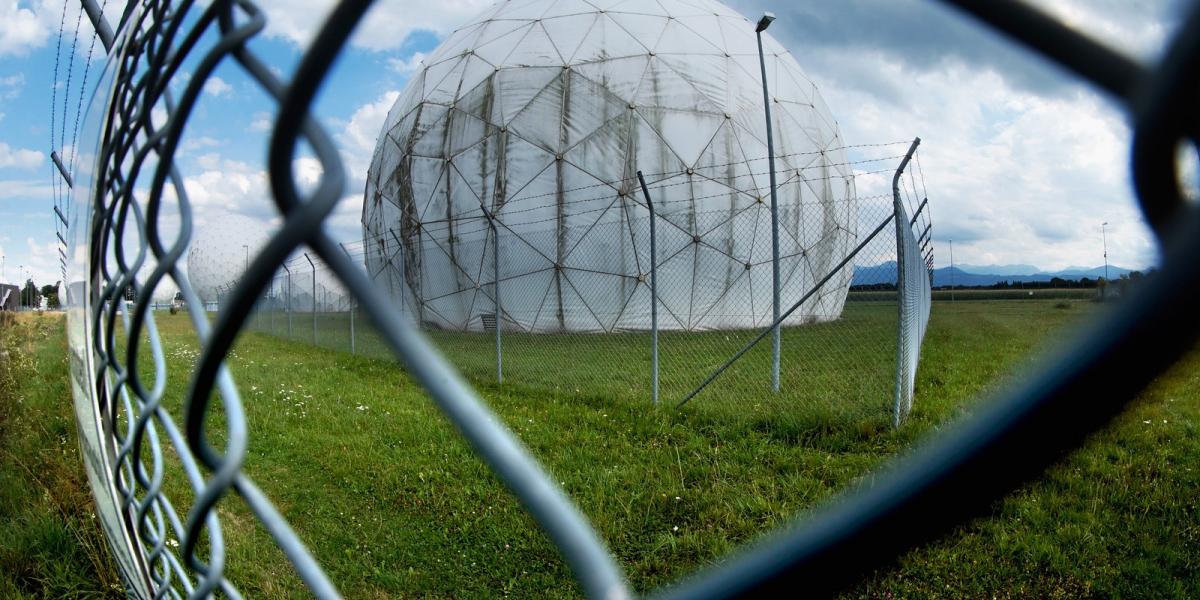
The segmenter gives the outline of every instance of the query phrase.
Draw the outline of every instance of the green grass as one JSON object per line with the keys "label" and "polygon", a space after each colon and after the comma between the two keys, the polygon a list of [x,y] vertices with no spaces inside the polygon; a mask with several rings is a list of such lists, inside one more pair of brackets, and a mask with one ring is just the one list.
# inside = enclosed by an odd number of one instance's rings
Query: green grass
{"label": "green grass", "polygon": [[[772,402],[787,405],[803,404],[810,411],[817,407],[856,418],[869,414],[882,422],[887,421],[895,369],[896,304],[885,302],[850,303],[838,321],[783,328],[782,393]],[[598,396],[641,402],[651,399],[651,335],[647,332],[548,334],[533,334],[504,331],[501,337],[506,390],[538,395],[571,396],[587,391]],[[660,334],[660,395],[664,403],[675,404],[700,385],[706,377],[757,335],[757,330],[700,332],[664,331]],[[257,331],[330,349],[350,351],[350,318],[345,314],[318,313],[315,325],[312,313],[293,313],[290,338],[285,313],[258,315],[253,325]],[[770,396],[770,341],[766,339],[702,392],[696,401],[739,403],[748,395]],[[495,336],[490,332],[429,331],[425,332],[464,375],[480,385],[496,381]],[[355,322],[354,350],[363,356],[389,357],[389,351],[360,315]]]}
{"label": "green grass", "polygon": [[[574,498],[612,549],[638,591],[670,583],[837,494],[948,421],[971,410],[979,393],[997,387],[1072,324],[1105,308],[1089,302],[1033,301],[937,303],[927,337],[912,418],[899,432],[887,426],[890,395],[874,396],[876,370],[888,374],[893,349],[883,342],[894,324],[894,305],[850,304],[844,322],[790,329],[785,335],[785,392],[776,398],[765,391],[763,353],[682,410],[651,408],[638,352],[645,347],[644,335],[509,337],[505,385],[495,385],[490,341],[486,336],[438,334],[438,342],[461,366],[494,409]],[[359,328],[357,356],[248,331],[239,340],[229,364],[244,394],[251,443],[245,469],[273,499],[347,596],[572,596],[578,593],[566,567],[537,528],[407,376],[371,349],[378,342]],[[848,592],[852,597],[1135,595],[1196,596],[1200,589],[1193,573],[1199,556],[1193,465],[1200,452],[1196,431],[1198,358],[1194,356],[1140,400],[1135,410],[1039,482],[999,505],[996,518],[977,521]],[[229,575],[249,597],[305,597],[298,579],[240,500],[228,497],[220,506],[230,550]],[[687,373],[664,383],[664,398],[675,398],[741,340],[719,333],[664,336],[664,368]],[[167,393],[176,414],[197,351],[183,315],[158,314],[172,374]],[[808,362],[865,351],[870,373],[822,373]],[[337,347],[349,324],[331,320],[318,333],[319,342]],[[191,496],[177,479],[166,488],[179,507]],[[219,409],[209,422],[214,444],[221,444]],[[40,342],[61,353],[61,339]],[[839,376],[859,382],[837,388]],[[834,390],[837,399],[813,397]]]}
{"label": "green grass", "polygon": [[30,314],[13,317],[0,312],[0,598],[122,598],[121,588],[95,517],[77,442],[66,373],[67,359],[62,317]]}
{"label": "green grass", "polygon": [[1115,423],[1046,474],[999,504],[993,517],[974,521],[950,537],[904,556],[897,568],[879,573],[859,586],[852,595],[861,597],[1032,598],[1193,598],[1200,597],[1200,501],[1195,493],[1200,484],[1200,353],[1196,350],[1160,378]]}

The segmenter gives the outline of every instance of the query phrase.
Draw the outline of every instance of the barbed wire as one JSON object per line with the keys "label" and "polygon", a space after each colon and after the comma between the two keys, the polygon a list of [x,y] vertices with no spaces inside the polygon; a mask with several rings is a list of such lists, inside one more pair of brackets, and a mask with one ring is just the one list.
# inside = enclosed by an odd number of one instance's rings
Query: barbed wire
{"label": "barbed wire", "polygon": [[[51,82],[49,145],[51,153],[51,161],[49,165],[51,180],[52,205],[56,211],[60,210],[61,199],[64,195],[63,186],[57,166],[53,163],[53,155],[57,148],[55,137],[57,121],[57,97],[62,41],[66,24],[67,5],[64,1],[57,38],[55,53],[55,60]],[[57,237],[61,238],[64,232],[60,220],[56,214],[52,214],[50,217],[55,226],[55,232]]]}
{"label": "barbed wire", "polygon": [[[76,54],[80,28],[82,23],[83,8],[80,4],[77,16],[67,67],[67,78],[64,93],[63,110],[62,114],[63,118],[62,126],[60,129],[60,139],[58,147],[65,151],[65,147],[66,121],[68,116],[70,93],[74,68],[73,69]],[[66,162],[66,156],[62,158]]]}
{"label": "barbed wire", "polygon": [[[76,108],[71,140],[72,155],[71,160],[68,164],[71,164],[73,168],[78,151],[77,144],[77,140],[80,122],[83,111],[83,103],[86,95],[88,78],[97,39],[99,38],[98,32],[93,29],[83,72],[83,77],[80,87],[79,99]],[[100,14],[103,14],[109,0],[102,0],[100,8]],[[82,18],[83,9],[81,5],[80,18]]]}

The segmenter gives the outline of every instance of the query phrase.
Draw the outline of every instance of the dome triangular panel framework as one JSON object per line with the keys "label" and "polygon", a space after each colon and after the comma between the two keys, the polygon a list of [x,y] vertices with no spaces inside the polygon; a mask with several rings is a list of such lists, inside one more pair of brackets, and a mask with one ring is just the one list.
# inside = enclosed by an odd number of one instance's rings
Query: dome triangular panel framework
{"label": "dome triangular panel framework", "polygon": [[[363,211],[364,238],[398,230],[410,246],[402,253],[368,243],[368,263],[376,267],[400,259],[405,269],[375,269],[375,273],[405,272],[413,287],[411,311],[432,325],[472,330],[482,327],[481,311],[493,311],[490,264],[500,264],[505,326],[533,332],[630,330],[648,327],[648,213],[633,174],[645,172],[657,211],[661,320],[665,330],[760,327],[770,312],[770,247],[765,130],[753,23],[713,0],[616,1],[612,0],[521,0],[496,6],[446,37],[391,110],[370,167]],[[847,162],[836,122],[796,62],[768,35],[764,35],[775,120],[783,263],[787,279],[783,295],[793,297],[855,244],[857,223],[851,168],[835,166]],[[822,313],[836,319],[849,279],[839,274],[833,289],[814,299]],[[492,257],[492,235],[480,207],[495,212],[500,256]]]}

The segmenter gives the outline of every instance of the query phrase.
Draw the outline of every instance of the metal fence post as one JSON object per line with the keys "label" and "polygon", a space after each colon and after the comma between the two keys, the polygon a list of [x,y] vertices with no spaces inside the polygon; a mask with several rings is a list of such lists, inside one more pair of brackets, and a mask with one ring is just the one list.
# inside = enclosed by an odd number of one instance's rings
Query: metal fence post
{"label": "metal fence post", "polygon": [[[355,326],[355,298],[351,295],[348,308],[349,316],[350,350],[352,354],[356,353]],[[343,243],[339,243],[339,245],[346,254],[349,259],[354,260]]]}
{"label": "metal fence post", "polygon": [[271,334],[275,335],[275,313],[276,309],[275,280],[273,279],[270,288],[267,293],[267,308],[269,311],[269,329]]}
{"label": "metal fence post", "polygon": [[482,210],[492,232],[493,254],[494,293],[495,345],[497,383],[503,383],[503,368],[501,326],[502,316],[502,306],[500,292],[500,279],[498,229],[494,222],[494,215],[481,205]]}
{"label": "metal fence post", "polygon": [[905,344],[905,297],[907,285],[905,253],[903,232],[905,227],[909,227],[907,220],[900,218],[902,211],[900,189],[900,179],[921,141],[919,137],[914,139],[896,171],[893,178],[893,213],[896,225],[897,265],[897,331],[896,372],[894,402],[893,426],[898,428],[901,423],[905,392],[903,383],[905,376],[904,348]]}
{"label": "metal fence post", "polygon": [[312,285],[311,289],[312,319],[313,346],[317,346],[317,308],[316,285],[316,269],[315,264],[307,253],[303,254],[308,261],[312,269]]}
{"label": "metal fence post", "polygon": [[292,338],[293,331],[292,324],[292,314],[291,305],[292,293],[291,272],[286,262],[282,265],[286,271],[287,285],[285,304],[285,311],[287,315],[287,336],[289,340]]}
{"label": "metal fence post", "polygon": [[103,7],[97,7],[94,0],[81,0],[80,4],[92,23],[98,37],[106,51],[111,51],[115,40],[115,36],[111,26],[108,22],[103,13]]}
{"label": "metal fence post", "polygon": [[652,203],[642,172],[638,170],[637,175],[650,215],[650,255],[651,302],[652,334],[652,404],[657,406],[659,397],[659,358],[657,304],[657,263],[655,217],[655,213]]}

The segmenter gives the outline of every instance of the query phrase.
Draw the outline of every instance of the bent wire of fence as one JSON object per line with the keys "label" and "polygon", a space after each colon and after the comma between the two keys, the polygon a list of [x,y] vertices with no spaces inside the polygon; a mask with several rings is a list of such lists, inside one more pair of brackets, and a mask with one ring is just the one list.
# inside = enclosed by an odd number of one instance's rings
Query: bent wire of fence
{"label": "bent wire of fence", "polygon": [[[72,368],[84,452],[104,525],[132,591],[144,597],[238,595],[224,576],[225,558],[215,502],[233,490],[246,500],[318,597],[336,597],[336,591],[261,493],[238,469],[246,442],[235,385],[220,363],[248,308],[278,266],[305,239],[355,293],[385,334],[389,343],[523,501],[560,513],[533,512],[564,550],[591,595],[611,597],[624,589],[587,528],[557,496],[552,483],[537,477],[519,447],[493,438],[478,400],[452,375],[441,388],[429,373],[447,374],[446,364],[419,356],[429,349],[411,329],[384,309],[385,300],[318,229],[339,190],[339,163],[322,131],[305,116],[317,85],[367,3],[344,3],[329,17],[286,90],[241,44],[262,27],[262,16],[250,2],[212,2],[185,31],[182,15],[166,3],[150,2],[122,18],[115,47],[96,106],[109,109],[92,126],[102,141],[96,172],[74,173],[75,184],[91,196],[68,211],[69,243],[83,250],[70,279]],[[1063,359],[1041,371],[843,503],[670,591],[676,597],[718,597],[797,588],[819,593],[834,589],[986,508],[1109,421],[1143,387],[1195,342],[1200,323],[1191,301],[1200,290],[1200,217],[1181,192],[1173,154],[1179,143],[1198,139],[1191,113],[1200,58],[1200,7],[1193,7],[1160,64],[1152,71],[1021,4],[953,1],[1102,88],[1128,109],[1135,124],[1134,169],[1140,203],[1164,246],[1163,270],[1103,324],[1086,334]],[[236,60],[282,104],[270,153],[272,181],[286,223],[231,293],[230,308],[222,310],[213,329],[201,311],[189,311],[206,348],[186,404],[182,429],[162,405],[163,363],[152,314],[145,312],[153,289],[164,277],[174,280],[191,303],[199,301],[176,266],[191,227],[184,216],[179,237],[164,239],[158,228],[168,181],[178,195],[171,199],[185,217],[189,204],[171,163],[179,131],[211,66],[226,56]],[[326,167],[322,183],[314,195],[301,199],[290,182],[288,164],[301,129]],[[163,467],[160,434],[179,455],[184,474],[196,496],[184,519],[162,491]],[[219,32],[178,102],[172,102],[165,85],[208,26]],[[228,416],[226,453],[220,455],[207,444],[203,425],[208,391],[218,386]],[[155,377],[143,382],[137,365],[145,335]],[[134,195],[142,170],[155,172],[146,199]],[[130,285],[138,292],[134,308],[121,299]],[[166,109],[166,123],[154,124],[150,112]],[[183,540],[181,552],[172,551],[168,534]],[[1123,378],[1104,377],[1120,369]]]}
{"label": "bent wire of fence", "polygon": [[[239,495],[287,556],[306,585],[319,597],[337,597],[336,589],[276,509],[240,469],[248,444],[244,413],[236,385],[223,360],[261,291],[287,256],[305,243],[351,288],[393,352],[401,358],[452,421],[527,508],[559,548],[589,595],[611,599],[628,595],[620,570],[590,527],[522,447],[426,343],[391,311],[387,301],[320,228],[340,196],[345,182],[341,162],[327,134],[306,114],[321,79],[370,2],[344,2],[329,16],[287,87],[244,45],[266,22],[253,2],[216,2],[191,15],[189,3],[147,2],[123,20],[110,64],[111,92],[104,100],[99,155],[84,216],[92,253],[78,277],[82,293],[71,323],[89,339],[76,365],[81,427],[100,432],[88,453],[97,463],[90,466],[102,483],[95,491],[124,576],[137,596],[206,596],[217,592],[238,598],[236,587],[224,577],[226,557],[217,503],[232,493]],[[206,80],[221,60],[234,60],[258,86],[281,103],[270,149],[271,183],[284,224],[250,264],[244,278],[231,290],[212,326],[203,310],[188,311],[203,348],[184,407],[182,427],[163,406],[164,362],[148,300],[162,279],[172,279],[191,308],[203,305],[176,264],[188,243],[192,227],[188,196],[173,162],[183,128]],[[184,516],[162,490],[164,466],[160,430],[178,456],[195,496]],[[302,134],[323,166],[322,178],[311,195],[300,195],[291,176],[291,161]],[[213,391],[219,396],[225,424],[223,451],[211,447],[205,427]],[[200,54],[180,99],[174,101],[168,85],[190,53]],[[179,218],[178,234],[165,240],[161,220],[170,199]],[[153,382],[144,381],[138,364],[146,338],[154,365]],[[135,290],[133,306],[123,300],[126,288]],[[210,46],[200,43],[209,31],[217,38]],[[156,123],[152,111],[165,112],[165,123]],[[167,542],[178,537],[178,551]],[[142,268],[153,267],[143,280]]]}
{"label": "bent wire of fence", "polygon": [[[921,347],[929,320],[931,304],[932,256],[926,256],[914,234],[913,225],[920,215],[914,214],[911,219],[901,199],[900,181],[920,142],[917,137],[893,177],[894,221],[896,230],[898,319],[896,363],[895,398],[893,414],[893,423],[897,428],[912,408],[914,389]],[[925,199],[921,206],[928,205]]]}

